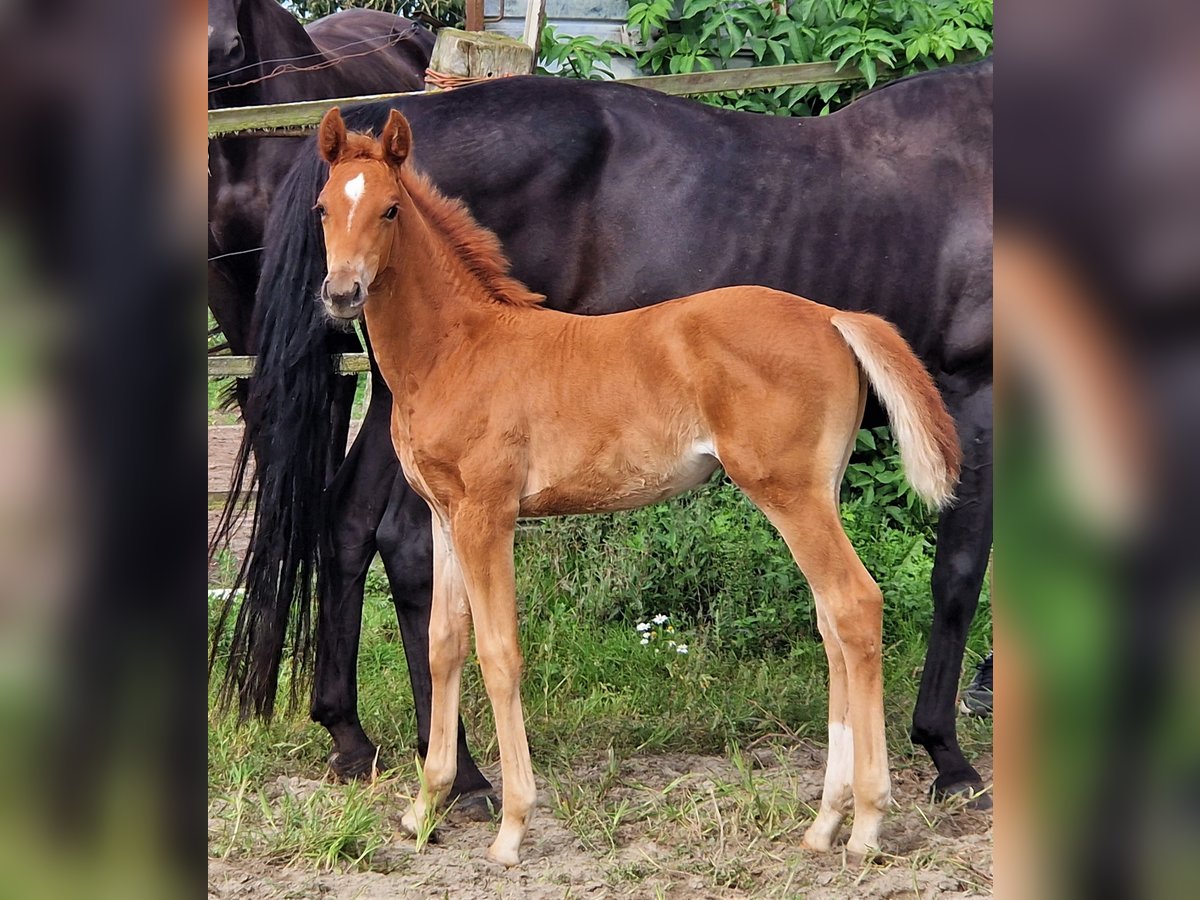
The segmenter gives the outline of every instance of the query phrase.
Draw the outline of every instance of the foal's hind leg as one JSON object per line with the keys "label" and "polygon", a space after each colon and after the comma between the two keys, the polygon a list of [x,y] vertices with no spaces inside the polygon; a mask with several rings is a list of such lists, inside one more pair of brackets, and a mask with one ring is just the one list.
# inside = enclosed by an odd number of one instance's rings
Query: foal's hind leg
{"label": "foal's hind leg", "polygon": [[819,851],[829,851],[853,802],[853,731],[848,720],[848,688],[846,666],[840,643],[832,626],[824,603],[817,601],[816,606],[818,627],[822,636],[829,667],[828,753],[823,792],[817,818],[805,833],[803,842],[808,848]]}
{"label": "foal's hind leg", "polygon": [[[830,746],[826,785],[820,812],[804,841],[816,850],[830,847],[846,807],[846,767],[852,768],[851,782],[855,816],[847,851],[857,856],[879,847],[879,830],[890,800],[890,779],[884,730],[881,655],[882,629],[882,594],[861,563],[844,532],[833,500],[824,489],[808,496],[797,496],[795,502],[781,503],[778,492],[770,492],[770,500],[758,504],[784,538],[813,591],[823,635],[831,665],[830,710]],[[841,678],[838,657],[844,666],[845,706],[844,730],[838,729],[837,713],[842,704],[836,695]]]}

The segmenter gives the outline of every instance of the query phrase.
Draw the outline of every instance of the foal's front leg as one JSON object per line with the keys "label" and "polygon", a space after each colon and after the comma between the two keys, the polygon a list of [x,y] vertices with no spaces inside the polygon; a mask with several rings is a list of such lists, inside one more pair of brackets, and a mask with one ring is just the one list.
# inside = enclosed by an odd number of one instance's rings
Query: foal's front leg
{"label": "foal's front leg", "polygon": [[463,573],[450,540],[447,527],[435,514],[432,528],[434,548],[433,594],[429,632],[429,659],[432,688],[430,739],[425,761],[423,785],[415,802],[402,819],[402,827],[414,835],[429,821],[452,787],[457,771],[456,749],[462,668],[467,654],[470,628],[470,613]]}
{"label": "foal's front leg", "polygon": [[516,519],[516,503],[510,511],[463,502],[456,509],[452,529],[453,546],[460,559],[475,628],[476,650],[494,714],[500,751],[503,783],[502,820],[498,834],[488,852],[489,859],[509,867],[518,864],[520,845],[529,823],[537,796],[525,729],[520,693],[522,658],[518,638],[513,548]]}

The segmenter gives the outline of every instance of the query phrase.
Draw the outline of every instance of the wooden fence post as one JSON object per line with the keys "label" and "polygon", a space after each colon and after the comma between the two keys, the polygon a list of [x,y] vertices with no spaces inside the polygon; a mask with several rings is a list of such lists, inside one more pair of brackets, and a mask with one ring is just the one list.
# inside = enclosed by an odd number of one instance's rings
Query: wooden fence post
{"label": "wooden fence post", "polygon": [[472,32],[482,32],[484,27],[484,0],[466,0],[465,19],[465,30]]}
{"label": "wooden fence post", "polygon": [[533,50],[535,66],[540,49],[540,42],[546,19],[546,0],[527,0],[527,9],[522,40]]}

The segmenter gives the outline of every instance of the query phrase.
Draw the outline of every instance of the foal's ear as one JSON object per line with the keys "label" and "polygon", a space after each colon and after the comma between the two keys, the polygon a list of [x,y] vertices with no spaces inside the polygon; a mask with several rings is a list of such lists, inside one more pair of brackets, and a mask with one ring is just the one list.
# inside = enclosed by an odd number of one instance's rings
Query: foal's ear
{"label": "foal's ear", "polygon": [[321,157],[331,165],[335,163],[343,151],[346,141],[346,128],[338,107],[333,107],[322,118],[318,131],[318,147]]}
{"label": "foal's ear", "polygon": [[381,141],[387,163],[397,166],[401,166],[410,154],[412,142],[411,131],[408,122],[398,110],[392,109],[382,134]]}

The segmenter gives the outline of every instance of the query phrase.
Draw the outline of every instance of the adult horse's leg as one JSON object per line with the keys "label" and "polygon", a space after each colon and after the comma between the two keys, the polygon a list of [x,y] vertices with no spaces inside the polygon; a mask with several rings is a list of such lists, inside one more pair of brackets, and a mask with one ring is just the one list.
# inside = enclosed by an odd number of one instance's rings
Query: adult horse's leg
{"label": "adult horse's leg", "polygon": [[[934,609],[928,649],[913,718],[912,740],[926,748],[939,772],[932,789],[936,798],[982,790],[982,780],[960,750],[956,733],[956,700],[967,634],[976,610],[992,542],[992,386],[989,382],[972,390],[956,391],[953,385],[944,385],[947,406],[956,421],[964,454],[956,505],[940,514],[932,586]],[[982,795],[974,802],[979,807],[991,806],[990,796]]]}
{"label": "adult horse's leg", "polygon": [[[409,487],[397,464],[395,478],[385,514],[376,536],[391,588],[409,671],[417,720],[418,751],[423,759],[429,749],[432,694],[429,635],[432,600],[433,546],[429,506]],[[459,718],[457,730],[457,765],[449,795],[451,799],[481,791],[491,792],[493,786],[479,770],[468,749],[465,726]],[[488,795],[475,804],[460,803],[459,808],[479,817],[490,816],[487,806],[496,800]]]}
{"label": "adult horse's leg", "polygon": [[392,484],[398,467],[389,437],[390,397],[379,403],[377,385],[360,433],[326,491],[324,502],[324,548],[319,593],[316,657],[310,716],[328,729],[335,745],[329,763],[337,776],[348,779],[369,775],[376,760],[376,748],[360,726],[357,704],[357,666],[365,576],[376,549],[376,532],[384,513],[387,494],[380,486]]}

